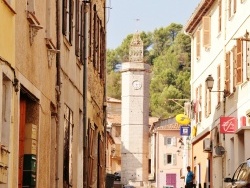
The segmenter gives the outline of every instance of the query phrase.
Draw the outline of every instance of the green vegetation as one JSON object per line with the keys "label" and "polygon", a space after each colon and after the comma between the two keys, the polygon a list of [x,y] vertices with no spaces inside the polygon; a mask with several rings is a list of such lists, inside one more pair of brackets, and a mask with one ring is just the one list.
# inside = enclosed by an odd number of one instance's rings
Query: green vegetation
{"label": "green vegetation", "polygon": [[[183,113],[183,108],[179,105],[183,105],[184,101],[177,101],[178,104],[171,99],[190,99],[190,55],[191,45],[190,38],[182,32],[183,25],[173,23],[165,28],[159,28],[152,32],[144,33],[146,32],[141,32],[141,38],[144,44],[144,61],[152,66],[150,89],[150,115],[162,118],[172,117],[179,113]],[[107,50],[107,96],[121,99],[121,74],[115,70],[117,65],[128,60],[129,48],[133,33],[127,36],[119,47],[113,50]]]}

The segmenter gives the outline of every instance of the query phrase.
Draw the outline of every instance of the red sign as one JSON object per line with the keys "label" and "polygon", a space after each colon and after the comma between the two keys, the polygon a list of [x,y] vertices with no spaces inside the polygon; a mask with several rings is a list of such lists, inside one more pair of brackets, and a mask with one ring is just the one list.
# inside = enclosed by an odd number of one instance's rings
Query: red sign
{"label": "red sign", "polygon": [[232,134],[233,133],[237,130],[237,118],[235,117],[220,117],[220,133]]}

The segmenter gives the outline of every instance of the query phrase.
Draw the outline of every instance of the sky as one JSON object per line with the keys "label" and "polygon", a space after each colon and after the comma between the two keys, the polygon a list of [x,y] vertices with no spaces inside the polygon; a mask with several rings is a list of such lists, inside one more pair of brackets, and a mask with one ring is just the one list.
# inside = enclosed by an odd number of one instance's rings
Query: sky
{"label": "sky", "polygon": [[117,48],[128,35],[136,32],[137,31],[153,32],[154,30],[162,27],[166,27],[172,23],[183,24],[181,25],[185,26],[195,9],[202,0],[106,0],[107,27],[107,49],[113,49]]}

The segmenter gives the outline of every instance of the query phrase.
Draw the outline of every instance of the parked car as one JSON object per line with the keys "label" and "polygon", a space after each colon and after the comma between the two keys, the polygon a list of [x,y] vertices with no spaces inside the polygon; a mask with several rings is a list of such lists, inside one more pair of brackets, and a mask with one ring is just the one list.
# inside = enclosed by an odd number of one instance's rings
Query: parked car
{"label": "parked car", "polygon": [[246,161],[240,164],[238,168],[236,170],[232,178],[228,178],[228,177],[224,179],[225,184],[226,182],[225,188],[250,188],[250,158]]}
{"label": "parked car", "polygon": [[114,173],[115,177],[115,181],[120,181],[121,180],[121,176],[119,172],[116,172]]}

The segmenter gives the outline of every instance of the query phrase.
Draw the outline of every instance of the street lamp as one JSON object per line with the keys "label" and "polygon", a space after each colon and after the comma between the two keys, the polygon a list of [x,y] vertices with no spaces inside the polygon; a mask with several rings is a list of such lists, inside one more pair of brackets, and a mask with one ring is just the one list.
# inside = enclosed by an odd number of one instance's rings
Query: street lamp
{"label": "street lamp", "polygon": [[214,80],[212,76],[210,75],[209,74],[206,80],[206,83],[207,87],[211,93],[212,87],[213,89]]}
{"label": "street lamp", "polygon": [[224,101],[226,96],[225,94],[225,90],[221,91],[212,91],[213,86],[214,82],[214,80],[212,76],[211,75],[207,75],[209,76],[207,77],[205,82],[206,82],[207,87],[209,90],[209,92],[223,92],[224,96],[223,94]]}

